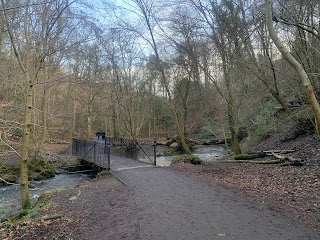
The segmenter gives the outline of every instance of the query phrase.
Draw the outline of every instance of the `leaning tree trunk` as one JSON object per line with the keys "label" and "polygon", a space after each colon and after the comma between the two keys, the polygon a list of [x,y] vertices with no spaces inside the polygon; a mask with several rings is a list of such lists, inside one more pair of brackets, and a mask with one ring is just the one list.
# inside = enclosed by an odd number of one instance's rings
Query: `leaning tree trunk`
{"label": "leaning tree trunk", "polygon": [[302,65],[297,61],[286,47],[281,41],[276,32],[273,26],[272,19],[272,0],[266,0],[266,15],[267,25],[269,32],[271,38],[278,49],[281,53],[284,59],[294,68],[306,89],[307,95],[308,100],[313,112],[313,114],[315,118],[316,127],[318,136],[320,136],[320,108],[311,83]]}

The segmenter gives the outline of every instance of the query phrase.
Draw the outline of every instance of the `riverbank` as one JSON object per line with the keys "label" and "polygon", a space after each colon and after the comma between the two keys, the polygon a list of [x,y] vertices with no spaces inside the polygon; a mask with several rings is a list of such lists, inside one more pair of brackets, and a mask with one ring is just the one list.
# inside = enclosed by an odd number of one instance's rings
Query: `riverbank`
{"label": "riverbank", "polygon": [[0,239],[6,240],[51,239],[130,239],[138,239],[139,233],[139,226],[137,216],[138,211],[133,194],[133,191],[111,175],[107,175],[87,182],[78,187],[49,194],[43,195],[40,201],[40,205],[35,215],[26,217],[12,224],[1,223],[0,228]]}
{"label": "riverbank", "polygon": [[[56,173],[56,170],[54,165],[45,160],[41,159],[37,160],[33,159],[28,162],[28,165],[29,181],[38,181],[43,180],[54,177]],[[18,183],[19,182],[20,168],[19,164],[16,165],[8,164],[0,162],[0,187]]]}
{"label": "riverbank", "polygon": [[[68,166],[73,166],[78,164],[77,158],[73,156],[65,154],[65,152],[69,146],[68,144],[47,144],[47,153],[45,159],[30,159],[28,163],[28,168],[29,180],[31,183],[35,181],[39,181],[51,178],[58,174],[66,171]],[[20,170],[20,158],[14,154],[10,154],[5,157],[0,163],[0,187],[9,185],[14,184],[19,184]]]}

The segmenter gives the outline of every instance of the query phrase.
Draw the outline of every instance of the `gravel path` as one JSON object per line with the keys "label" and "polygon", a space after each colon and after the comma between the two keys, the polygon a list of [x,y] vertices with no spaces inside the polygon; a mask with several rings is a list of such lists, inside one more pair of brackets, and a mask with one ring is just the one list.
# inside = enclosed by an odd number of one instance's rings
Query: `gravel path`
{"label": "gravel path", "polygon": [[252,204],[242,196],[233,192],[217,186],[210,185],[194,177],[169,168],[162,168],[136,162],[122,158],[114,157],[111,163],[112,172],[133,189],[138,209],[140,232],[140,239],[170,239],[174,240],[183,239],[208,239],[213,240],[217,239],[234,240],[245,239],[266,240],[299,240],[310,239],[315,240],[320,238],[316,233],[300,224],[284,217],[278,212],[267,209],[262,203]]}

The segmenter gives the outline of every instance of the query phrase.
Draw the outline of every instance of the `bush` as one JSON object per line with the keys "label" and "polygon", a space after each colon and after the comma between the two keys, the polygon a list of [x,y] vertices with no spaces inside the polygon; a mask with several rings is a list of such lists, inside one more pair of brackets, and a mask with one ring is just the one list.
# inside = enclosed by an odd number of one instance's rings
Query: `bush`
{"label": "bush", "polygon": [[23,136],[23,129],[19,128],[14,128],[12,131],[12,135],[17,138],[22,138]]}
{"label": "bush", "polygon": [[242,126],[240,127],[239,128],[237,135],[238,140],[241,141],[247,137],[248,137],[249,133],[248,135],[248,131],[246,127]]}
{"label": "bush", "polygon": [[207,130],[205,130],[205,131],[201,133],[200,138],[201,139],[209,139],[215,136],[214,135],[212,132],[211,132]]}
{"label": "bush", "polygon": [[250,124],[249,130],[253,138],[251,144],[255,144],[262,140],[266,139],[267,138],[275,132],[279,126],[281,121],[276,115],[277,111],[275,107],[279,106],[276,102],[272,101],[267,101],[263,106],[257,114],[254,120],[253,124]]}

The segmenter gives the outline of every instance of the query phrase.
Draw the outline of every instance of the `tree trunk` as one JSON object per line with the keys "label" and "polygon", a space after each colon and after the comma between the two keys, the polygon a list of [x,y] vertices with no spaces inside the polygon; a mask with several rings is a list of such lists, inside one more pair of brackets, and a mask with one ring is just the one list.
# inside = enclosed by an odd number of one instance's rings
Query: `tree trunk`
{"label": "tree trunk", "polygon": [[150,44],[153,49],[156,59],[158,64],[157,65],[159,71],[161,75],[161,82],[165,93],[169,100],[169,107],[172,112],[175,122],[176,128],[178,129],[178,133],[181,141],[181,144],[186,154],[192,154],[187,144],[186,143],[186,137],[184,133],[183,127],[181,124],[181,118],[180,120],[176,110],[171,96],[168,78],[166,76],[165,70],[161,63],[161,59],[159,55],[158,48],[155,38],[152,26],[151,27],[150,16],[151,18],[150,13],[146,3],[147,2],[141,1],[136,0],[134,1],[140,9],[143,16],[149,32],[151,39]]}
{"label": "tree trunk", "polygon": [[29,74],[26,74],[28,79],[27,94],[26,105],[24,125],[24,130],[22,144],[21,164],[20,169],[20,178],[21,184],[20,182],[21,194],[21,205],[23,209],[27,209],[31,206],[30,195],[29,197],[28,175],[28,168],[29,152],[30,140],[30,136],[32,133],[32,122],[33,100],[33,82],[28,75]]}
{"label": "tree trunk", "polygon": [[74,137],[76,129],[76,114],[77,106],[77,102],[78,101],[74,100],[73,107],[73,112],[72,121],[72,125],[70,133],[70,139],[72,139]]}
{"label": "tree trunk", "polygon": [[107,113],[104,117],[104,127],[106,135],[106,136],[110,135],[108,133],[109,129],[108,118]]}
{"label": "tree trunk", "polygon": [[[272,63],[273,65],[270,54],[269,56],[268,47],[263,41],[262,46],[262,48],[264,48],[269,60],[273,74],[274,83],[272,84],[269,83],[267,74],[264,68],[260,66],[257,60],[252,42],[250,37],[248,24],[246,19],[246,15],[244,7],[243,0],[239,1],[239,6],[241,10],[242,18],[243,24],[244,22],[245,29],[244,33],[240,36],[247,49],[248,54],[251,60],[254,64],[256,67],[258,71],[257,76],[260,81],[266,86],[266,88],[270,93],[278,102],[283,108],[284,109],[286,113],[291,114],[291,110],[288,105],[286,101],[280,94],[277,86],[277,82],[275,72]],[[246,68],[250,69],[249,67]]]}
{"label": "tree trunk", "polygon": [[226,101],[228,106],[227,105],[228,117],[229,129],[231,134],[232,142],[232,146],[234,154],[238,155],[241,154],[241,150],[239,141],[237,135],[236,121],[234,120],[236,119],[234,111],[234,104],[232,92],[230,76],[226,65],[226,60],[222,52],[222,55],[221,53],[222,59],[223,73],[226,85],[227,91]]}
{"label": "tree trunk", "polygon": [[[229,129],[231,134],[232,142],[232,146],[234,154],[238,155],[241,154],[241,150],[239,141],[237,137],[237,131],[235,121],[233,106],[233,99],[231,95],[229,93],[228,102],[227,100],[228,108],[228,115]],[[232,91],[230,90],[229,90],[227,91]]]}
{"label": "tree trunk", "polygon": [[89,103],[88,108],[87,124],[87,141],[90,141],[91,140],[92,124],[92,107],[91,103]]}
{"label": "tree trunk", "polygon": [[48,97],[48,93],[47,89],[44,89],[43,95],[42,108],[42,131],[39,148],[39,154],[42,159],[44,159],[45,151],[44,152],[45,145],[47,138],[47,121],[48,103],[47,99]]}
{"label": "tree trunk", "polygon": [[87,125],[87,141],[90,141],[91,139],[92,130],[92,126],[93,110],[92,106],[93,102],[92,86],[90,86],[90,94],[88,104],[88,108]]}
{"label": "tree trunk", "polygon": [[313,112],[313,114],[315,118],[316,128],[319,137],[320,135],[320,108],[317,100],[311,83],[304,69],[300,63],[295,59],[286,47],[281,41],[277,35],[277,34],[273,26],[272,19],[272,0],[266,0],[266,11],[267,25],[269,32],[271,38],[278,49],[281,53],[284,59],[294,68],[306,89],[307,95],[308,100]]}
{"label": "tree trunk", "polygon": [[117,123],[117,113],[115,108],[115,104],[113,102],[112,107],[112,133],[114,138],[117,138],[119,134],[118,132]]}

